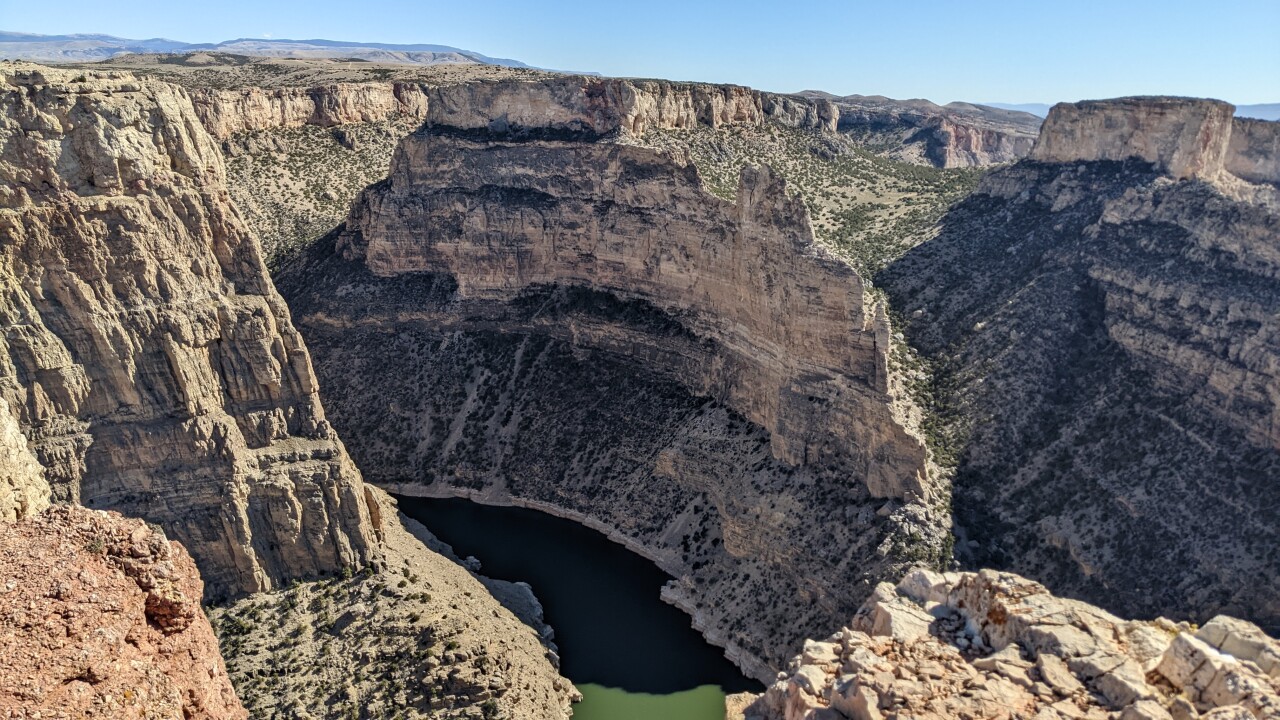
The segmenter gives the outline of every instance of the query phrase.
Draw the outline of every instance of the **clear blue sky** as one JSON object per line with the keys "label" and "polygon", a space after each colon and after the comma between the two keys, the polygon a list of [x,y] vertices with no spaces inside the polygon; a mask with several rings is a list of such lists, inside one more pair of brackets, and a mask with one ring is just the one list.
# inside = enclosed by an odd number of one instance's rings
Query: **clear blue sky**
{"label": "clear blue sky", "polygon": [[1046,102],[1136,94],[1173,94],[1215,97],[1240,104],[1280,101],[1280,0],[1082,0],[866,2],[862,0],[793,0],[789,2],[666,0],[529,2],[516,0],[355,0],[214,0],[35,1],[0,0],[0,29],[51,34],[97,32],[133,38],[166,37],[195,43],[246,37],[321,38],[377,42],[446,44],[550,68],[595,71],[605,74],[739,83],[774,91],[810,89],[950,101]]}

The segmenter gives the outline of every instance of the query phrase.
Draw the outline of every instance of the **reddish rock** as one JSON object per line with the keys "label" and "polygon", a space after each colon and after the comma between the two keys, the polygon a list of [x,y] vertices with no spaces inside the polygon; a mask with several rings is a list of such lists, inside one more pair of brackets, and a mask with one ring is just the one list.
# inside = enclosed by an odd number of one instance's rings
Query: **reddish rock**
{"label": "reddish rock", "polygon": [[182,546],[140,520],[74,506],[56,506],[32,518],[0,526],[0,718],[156,718],[215,719],[248,717],[229,681],[213,632],[199,605],[204,586],[192,560]]}

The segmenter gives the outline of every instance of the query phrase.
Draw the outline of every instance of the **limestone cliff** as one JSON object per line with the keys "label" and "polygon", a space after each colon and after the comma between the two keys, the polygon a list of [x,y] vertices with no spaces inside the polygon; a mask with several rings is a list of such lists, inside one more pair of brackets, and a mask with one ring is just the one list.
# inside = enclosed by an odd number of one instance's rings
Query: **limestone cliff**
{"label": "limestone cliff", "polygon": [[402,82],[364,82],[360,83],[341,83],[312,87],[261,88],[257,87],[229,88],[193,88],[190,93],[196,113],[210,134],[219,140],[225,140],[238,133],[313,125],[324,127],[381,121],[396,117],[425,118],[428,104],[425,88],[421,84]]}
{"label": "limestone cliff", "polygon": [[1051,110],[1042,134],[1029,156],[1032,160],[1057,163],[1080,161],[1119,161],[1134,158],[1150,163],[1156,171],[1178,179],[1197,177],[1211,178],[1222,171],[1232,127],[1233,106],[1218,101],[1175,98],[1140,98],[1056,104]]}
{"label": "limestone cliff", "polygon": [[1033,575],[1057,592],[1075,595],[1125,614],[1161,614],[1200,621],[1221,612],[1280,627],[1280,563],[1273,520],[1280,509],[1280,488],[1273,480],[1280,467],[1280,284],[1280,204],[1275,184],[1247,182],[1265,178],[1270,160],[1262,149],[1277,125],[1233,122],[1228,104],[1200,100],[1132,98],[1054,107],[1030,160],[992,174],[940,224],[939,234],[878,276],[897,308],[913,317],[906,336],[939,366],[940,408],[959,459],[954,494],[961,558],[977,566],[995,566]]}
{"label": "limestone cliff", "polygon": [[83,73],[9,64],[3,66],[0,132],[0,391],[59,500],[115,509],[161,523],[195,555],[211,596],[262,590],[294,577],[329,573],[373,559],[377,553],[359,474],[323,415],[309,356],[266,272],[257,245],[228,201],[222,158],[183,89],[123,73]]}
{"label": "limestone cliff", "polygon": [[402,493],[467,494],[484,502],[525,504],[586,522],[651,558],[677,578],[664,595],[693,614],[695,624],[754,676],[769,678],[806,628],[820,628],[853,611],[875,580],[915,558],[943,555],[945,518],[934,509],[943,500],[926,471],[924,446],[897,421],[886,387],[887,319],[864,299],[861,279],[814,244],[804,208],[769,170],[747,169],[732,204],[707,193],[687,155],[597,139],[620,130],[613,104],[592,105],[592,86],[573,81],[568,96],[538,94],[535,106],[517,86],[514,97],[459,113],[461,126],[443,126],[446,104],[432,102],[434,124],[401,142],[389,178],[364,192],[344,231],[283,270],[277,278],[314,350],[327,401],[367,476]]}
{"label": "limestone cliff", "polygon": [[200,606],[202,583],[192,560],[180,545],[140,520],[73,506],[60,506],[15,523],[0,524],[0,575],[5,583],[0,594],[0,714],[11,718],[82,717],[186,718],[193,720],[242,720],[248,716],[232,689],[210,625]]}
{"label": "limestone cliff", "polygon": [[687,129],[699,126],[760,125],[769,120],[793,127],[835,131],[839,112],[831,102],[775,95],[740,86],[573,76],[558,76],[530,82],[526,81],[486,82],[450,85],[432,89],[428,115],[430,123],[457,129],[505,132],[534,131],[578,132],[594,136],[621,135],[639,136],[652,129]]}
{"label": "limestone cliff", "polygon": [[1225,163],[1225,171],[1250,183],[1280,183],[1280,122],[1234,118]]}
{"label": "limestone cliff", "polygon": [[698,395],[718,398],[769,432],[774,456],[790,465],[846,463],[874,497],[905,499],[924,497],[924,447],[894,421],[887,402],[887,319],[864,305],[862,279],[814,243],[805,209],[768,170],[745,169],[735,205],[706,193],[688,159],[632,146],[607,143],[474,141],[443,134],[418,134],[401,142],[388,182],[362,196],[338,245],[348,260],[361,260],[376,277],[439,271],[455,278],[459,299],[512,300],[534,286],[577,286],[644,304],[674,317],[696,337],[714,342],[716,352],[669,359],[671,373]]}
{"label": "limestone cliff", "polygon": [[1280,717],[1280,643],[1250,624],[1223,615],[1196,629],[1166,620],[1125,621],[1093,606],[1052,596],[1041,585],[1012,574],[994,572],[937,574],[917,569],[895,586],[882,583],[848,626],[823,641],[809,641],[777,683],[736,717],[778,720],[907,717],[926,719],[973,718],[1166,720],[1203,717],[1265,720]]}

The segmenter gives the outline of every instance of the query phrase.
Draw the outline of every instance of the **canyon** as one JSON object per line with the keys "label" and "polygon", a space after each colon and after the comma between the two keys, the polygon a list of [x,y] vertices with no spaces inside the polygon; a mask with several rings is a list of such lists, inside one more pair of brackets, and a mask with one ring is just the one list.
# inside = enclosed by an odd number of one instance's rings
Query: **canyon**
{"label": "canyon", "polygon": [[[36,577],[35,563],[89,568],[155,637],[129,644],[141,663],[166,643],[196,642],[192,666],[150,670],[146,708],[196,702],[190,716],[424,712],[565,718],[578,692],[560,675],[529,597],[467,570],[381,491],[534,508],[588,525],[655,563],[672,577],[662,595],[767,692],[730,703],[743,718],[1009,717],[1276,717],[1278,646],[1261,631],[1280,622],[1274,474],[1280,449],[1277,123],[1236,118],[1225,102],[1134,97],[1055,106],[1038,134],[1022,118],[971,105],[768,93],[732,86],[552,74],[520,67],[344,68],[326,61],[166,61],[140,55],[89,69],[4,63],[0,159],[0,542],[52,549],[0,557]],[[114,697],[119,670],[54,666],[48,673],[84,699]],[[211,678],[199,696],[174,690],[200,672]],[[30,602],[66,601],[29,582]],[[149,552],[164,572],[131,576]]]}
{"label": "canyon", "polygon": [[[746,174],[736,207],[700,190],[690,172],[672,172],[672,157],[627,145],[559,142],[484,147],[493,165],[466,162],[478,175],[471,187],[411,180],[418,168],[464,171],[456,139],[430,138],[428,151],[401,147],[401,177],[368,193],[353,211],[352,228],[330,248],[284,269],[277,279],[310,337],[330,404],[354,420],[341,431],[358,442],[357,460],[370,477],[402,494],[463,493],[492,502],[518,502],[593,521],[681,578],[668,594],[695,612],[706,633],[757,676],[767,676],[773,640],[804,612],[815,626],[846,614],[865,572],[907,564],[908,534],[919,540],[909,552],[940,552],[942,539],[923,444],[894,419],[885,389],[886,318],[865,305],[855,274],[814,248],[801,211],[769,173]],[[529,172],[532,187],[493,188],[511,169],[558,168],[562,173]],[[475,204],[484,224],[474,231],[452,208]],[[433,246],[410,227],[447,227]],[[849,574],[838,579],[815,571],[832,562]],[[383,368],[370,385],[353,368]],[[803,610],[782,600],[798,594],[811,600]],[[782,323],[802,308],[809,324]],[[899,549],[877,559],[874,547],[896,544]],[[808,522],[838,512],[839,523]],[[425,213],[401,224],[408,207]],[[652,237],[647,247],[623,239]],[[433,259],[440,271],[420,272]],[[483,248],[510,248],[497,256]]]}
{"label": "canyon", "polygon": [[1055,590],[1126,613],[1174,615],[1201,622],[1218,613],[1237,614],[1274,629],[1280,621],[1280,556],[1276,551],[1277,396],[1277,239],[1280,235],[1279,177],[1253,150],[1279,138],[1277,124],[1233,119],[1230,105],[1208,100],[1135,98],[1055,107],[1029,160],[987,175],[972,195],[943,218],[938,236],[908,253],[877,277],[897,310],[911,319],[905,330],[913,345],[937,363],[937,406],[957,461],[954,489],[959,557],[977,567],[1000,567],[1033,576]]}

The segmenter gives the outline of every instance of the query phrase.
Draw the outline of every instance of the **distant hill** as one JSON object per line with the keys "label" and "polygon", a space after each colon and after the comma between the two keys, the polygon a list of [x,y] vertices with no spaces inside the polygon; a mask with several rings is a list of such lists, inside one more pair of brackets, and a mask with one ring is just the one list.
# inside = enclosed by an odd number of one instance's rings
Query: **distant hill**
{"label": "distant hill", "polygon": [[[1238,105],[1235,112],[1236,116],[1274,121],[1280,119],[1280,103]],[[1042,103],[1022,103],[1018,104],[1002,103],[985,103],[987,106],[1029,113],[1044,118],[1053,105]]]}
{"label": "distant hill", "polygon": [[989,106],[1009,110],[1024,112],[1032,114],[1042,118],[1046,117],[1049,110],[1053,104],[1039,103],[993,103],[984,103]]}
{"label": "distant hill", "polygon": [[531,67],[516,60],[490,57],[476,52],[442,45],[424,44],[391,44],[339,41],[320,39],[299,40],[256,38],[242,38],[215,43],[189,43],[161,38],[137,40],[99,34],[46,35],[0,31],[0,58],[30,60],[44,62],[81,62],[102,60],[126,54],[159,53],[183,53],[213,51],[264,57],[299,58],[351,58],[376,62],[429,65],[445,63],[470,63],[525,68]]}
{"label": "distant hill", "polygon": [[1266,104],[1258,104],[1237,106],[1236,111],[1236,116],[1275,121],[1280,119],[1280,103],[1268,103]]}

